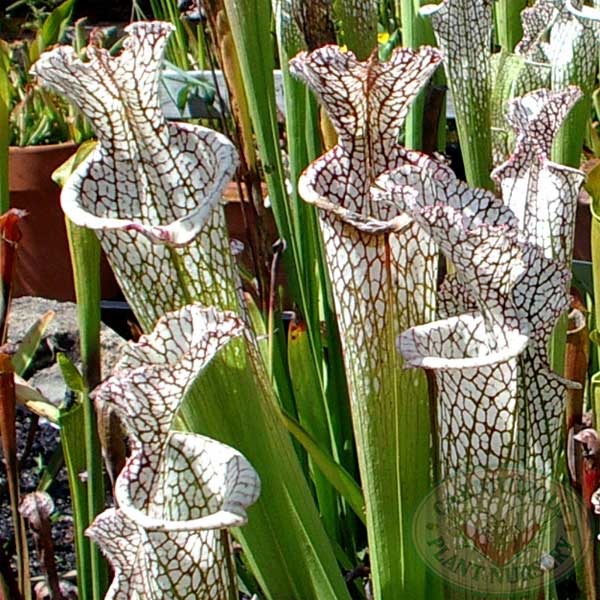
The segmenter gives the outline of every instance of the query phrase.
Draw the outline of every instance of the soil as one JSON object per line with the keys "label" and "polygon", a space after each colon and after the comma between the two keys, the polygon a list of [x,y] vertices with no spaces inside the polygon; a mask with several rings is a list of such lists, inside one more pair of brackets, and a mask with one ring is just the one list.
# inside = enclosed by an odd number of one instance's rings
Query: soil
{"label": "soil", "polygon": [[[37,426],[29,452],[24,456],[25,448],[33,420],[30,413],[17,407],[17,437],[18,457],[22,461],[20,472],[21,496],[36,490],[45,466],[49,462],[59,443],[59,431],[49,423],[41,420]],[[72,513],[68,482],[64,466],[48,490],[55,504],[55,511],[52,521],[52,532],[58,571],[61,578],[70,573],[72,578],[75,565]],[[0,543],[6,555],[14,556],[14,539],[4,463],[0,460]],[[32,577],[41,575],[39,562],[30,536],[28,536]]]}

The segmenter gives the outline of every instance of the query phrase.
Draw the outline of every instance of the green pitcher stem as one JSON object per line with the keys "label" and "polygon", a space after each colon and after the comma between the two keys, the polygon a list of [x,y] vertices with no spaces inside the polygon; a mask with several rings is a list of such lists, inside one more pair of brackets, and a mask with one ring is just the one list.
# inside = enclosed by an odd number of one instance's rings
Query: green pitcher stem
{"label": "green pitcher stem", "polygon": [[[89,526],[104,507],[105,497],[103,462],[97,427],[96,413],[89,393],[100,381],[100,303],[101,299],[100,278],[100,244],[92,231],[77,226],[65,219],[71,253],[78,310],[81,351],[85,389],[81,396],[84,414],[88,507],[87,519],[81,521],[82,530]],[[105,595],[108,585],[108,574],[107,565],[97,546],[89,540],[93,596],[94,600],[101,600]]]}

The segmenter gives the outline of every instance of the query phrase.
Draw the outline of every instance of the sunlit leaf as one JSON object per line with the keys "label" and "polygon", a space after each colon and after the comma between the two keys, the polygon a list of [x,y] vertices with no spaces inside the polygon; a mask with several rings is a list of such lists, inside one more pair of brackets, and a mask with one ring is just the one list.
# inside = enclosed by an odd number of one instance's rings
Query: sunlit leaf
{"label": "sunlit leaf", "polygon": [[15,386],[16,402],[39,416],[47,419],[51,422],[57,424],[58,420],[58,410],[55,405],[46,398],[36,389],[24,380],[15,374]]}
{"label": "sunlit leaf", "polygon": [[57,357],[57,362],[60,368],[64,380],[68,388],[73,391],[79,393],[83,393],[86,387],[82,375],[77,367],[66,354],[58,352]]}
{"label": "sunlit leaf", "polygon": [[23,375],[30,364],[42,340],[44,333],[55,315],[54,311],[48,311],[38,319],[30,328],[20,343],[18,349],[11,357],[12,364],[17,375]]}

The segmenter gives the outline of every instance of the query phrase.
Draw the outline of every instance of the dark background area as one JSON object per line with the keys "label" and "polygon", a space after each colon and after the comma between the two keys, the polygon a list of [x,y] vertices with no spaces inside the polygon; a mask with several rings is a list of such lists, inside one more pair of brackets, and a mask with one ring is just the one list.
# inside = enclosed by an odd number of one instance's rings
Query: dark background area
{"label": "dark background area", "polygon": [[[90,24],[109,22],[129,22],[132,12],[132,3],[127,1],[117,0],[77,0],[75,4],[75,19],[84,17],[88,17]],[[138,0],[137,4],[148,18],[151,14],[150,5],[148,0]]]}
{"label": "dark background area", "polygon": [[[132,2],[119,0],[75,0],[74,20],[87,17],[89,25],[130,22],[132,12]],[[60,4],[62,0],[0,0],[0,37],[10,37],[13,28],[17,24],[31,20],[35,10],[45,10],[49,11]],[[151,12],[149,0],[137,0],[136,5],[150,18]]]}

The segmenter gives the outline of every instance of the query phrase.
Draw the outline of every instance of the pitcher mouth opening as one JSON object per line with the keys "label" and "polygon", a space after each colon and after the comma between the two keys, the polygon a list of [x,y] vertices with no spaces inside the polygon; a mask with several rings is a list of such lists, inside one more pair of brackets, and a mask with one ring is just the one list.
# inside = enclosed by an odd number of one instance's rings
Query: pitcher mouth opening
{"label": "pitcher mouth opening", "polygon": [[[398,337],[397,346],[405,361],[405,367],[418,367],[435,370],[444,370],[478,368],[501,363],[516,357],[524,351],[529,341],[529,336],[515,329],[504,332],[506,343],[500,345],[500,350],[490,350],[484,339],[473,339],[475,329],[483,327],[483,317],[479,315],[460,315],[414,327],[404,332]],[[433,340],[431,336],[437,333],[440,334],[447,331],[448,338],[447,343],[453,345],[448,354],[444,355],[439,351],[444,349],[439,347],[443,342],[440,338]],[[458,329],[463,329],[468,336],[461,336]]]}
{"label": "pitcher mouth opening", "polygon": [[[143,530],[171,533],[189,531],[216,530],[244,526],[247,522],[246,506],[252,504],[258,497],[260,487],[255,480],[251,482],[254,488],[248,496],[239,497],[229,481],[230,472],[243,471],[246,467],[244,458],[228,446],[198,434],[178,432],[171,432],[168,437],[162,459],[169,463],[169,448],[180,452],[183,446],[192,450],[193,454],[190,459],[190,484],[203,488],[206,498],[212,498],[213,507],[206,507],[207,512],[205,516],[189,519],[178,519],[164,518],[150,515],[153,505],[160,510],[160,505],[155,504],[152,491],[144,499],[145,509],[138,508],[140,503],[132,501],[130,471],[126,467],[117,479],[115,487],[115,498],[122,513]],[[133,464],[140,458],[142,452],[137,452],[129,458]],[[234,485],[245,486],[236,475]],[[164,485],[165,482],[157,481],[156,486]],[[217,481],[209,481],[217,474]],[[196,460],[205,454],[205,460]],[[178,490],[183,495],[183,489]],[[162,470],[159,464],[158,471]],[[184,499],[181,504],[186,504]]]}

